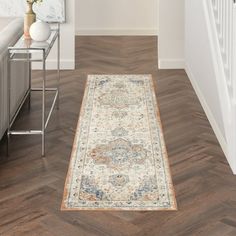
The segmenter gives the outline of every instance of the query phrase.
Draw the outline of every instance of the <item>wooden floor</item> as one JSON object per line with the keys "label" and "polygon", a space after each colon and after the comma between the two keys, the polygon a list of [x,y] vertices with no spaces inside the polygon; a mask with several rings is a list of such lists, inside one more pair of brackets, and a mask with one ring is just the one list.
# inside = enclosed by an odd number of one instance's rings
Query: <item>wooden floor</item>
{"label": "wooden floor", "polygon": [[[76,71],[62,71],[61,90],[61,105],[60,110],[55,112],[49,126],[46,142],[47,154],[46,158],[40,158],[41,149],[39,137],[13,137],[11,145],[11,154],[9,158],[5,158],[5,138],[0,145],[1,164],[0,169],[0,236],[7,236],[35,236],[142,236],[190,236],[194,235],[211,236],[236,236],[236,177],[233,176],[220,147],[187,77],[183,70],[157,71],[156,37],[77,37],[76,42]],[[87,74],[93,73],[106,74],[152,74],[157,86],[157,94],[173,178],[179,210],[174,212],[60,212],[60,206],[63,192],[64,182],[68,166],[73,139],[83,94]],[[32,107],[30,113],[25,105],[15,126],[19,129],[29,126],[36,128],[40,121],[40,95],[35,93],[32,97]],[[48,73],[49,85],[54,84],[56,74],[52,71]],[[33,84],[39,84],[41,74],[35,71]]]}

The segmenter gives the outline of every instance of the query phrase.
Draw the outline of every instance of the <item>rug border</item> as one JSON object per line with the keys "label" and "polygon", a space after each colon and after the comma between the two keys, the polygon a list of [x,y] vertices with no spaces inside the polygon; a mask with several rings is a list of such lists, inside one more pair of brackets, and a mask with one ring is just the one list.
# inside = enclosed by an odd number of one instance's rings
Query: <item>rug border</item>
{"label": "rug border", "polygon": [[[167,149],[164,137],[164,133],[160,114],[159,105],[156,94],[156,90],[157,86],[154,82],[152,74],[88,74],[86,80],[84,89],[84,93],[81,106],[78,120],[77,125],[75,131],[75,135],[72,148],[69,164],[64,185],[63,196],[60,210],[63,211],[118,211],[124,211],[128,212],[137,211],[143,212],[144,211],[177,211],[178,209],[175,190],[173,183],[172,174],[168,157]],[[79,208],[80,207],[70,208],[66,207],[65,200],[68,195],[67,186],[70,178],[71,172],[70,173],[72,163],[72,159],[75,153],[77,145],[77,136],[76,132],[79,130],[84,108],[85,106],[85,98],[88,92],[88,80],[90,76],[102,76],[100,75],[109,76],[123,76],[127,75],[134,76],[146,76],[150,78],[152,92],[153,92],[152,96],[154,96],[156,102],[154,105],[156,109],[156,113],[162,135],[161,139],[164,147],[163,154],[166,163],[166,167],[168,171],[168,186],[172,194],[173,198],[173,206],[169,208],[165,208],[157,207],[153,209],[139,209],[138,207],[133,209],[123,208],[93,208],[89,207]]]}
{"label": "rug border", "polygon": [[[171,184],[170,188],[172,192],[174,200],[174,205],[173,207],[177,212],[178,208],[176,197],[176,193],[174,187],[171,168],[170,167],[170,163],[168,154],[166,145],[164,132],[162,123],[161,118],[160,110],[159,108],[159,104],[156,93],[157,87],[156,83],[154,82],[153,77],[151,74],[147,75],[151,77],[151,81],[154,94],[154,95],[156,102],[157,115],[160,126],[160,128],[162,132],[162,141],[164,145],[164,151],[163,155],[165,155],[165,159],[166,159],[167,166],[166,166],[169,172],[169,177],[170,181],[169,185]],[[156,87],[156,91],[155,89]]]}
{"label": "rug border", "polygon": [[76,145],[77,137],[76,133],[79,129],[81,120],[82,113],[84,109],[85,103],[85,97],[87,96],[88,90],[88,76],[90,75],[87,75],[86,82],[84,88],[84,92],[82,100],[81,108],[80,109],[79,116],[76,127],[75,132],[75,134],[72,149],[71,153],[70,158],[69,164],[66,176],[66,179],[64,185],[63,196],[61,206],[61,210],[63,211],[74,210],[71,208],[67,208],[65,204],[65,200],[68,194],[67,187],[68,181],[69,183],[70,175],[70,171],[72,163],[72,159],[74,155],[76,149]]}

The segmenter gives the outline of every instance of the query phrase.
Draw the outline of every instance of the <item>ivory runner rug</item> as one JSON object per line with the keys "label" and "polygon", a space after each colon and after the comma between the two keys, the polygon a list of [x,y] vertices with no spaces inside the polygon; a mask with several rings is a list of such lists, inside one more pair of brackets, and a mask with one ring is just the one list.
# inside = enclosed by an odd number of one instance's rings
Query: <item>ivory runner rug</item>
{"label": "ivory runner rug", "polygon": [[89,75],[88,78],[75,137],[71,159],[65,185],[64,194],[61,210],[146,210],[176,210],[176,204],[166,150],[161,125],[160,117],[155,95],[152,78],[150,75]]}

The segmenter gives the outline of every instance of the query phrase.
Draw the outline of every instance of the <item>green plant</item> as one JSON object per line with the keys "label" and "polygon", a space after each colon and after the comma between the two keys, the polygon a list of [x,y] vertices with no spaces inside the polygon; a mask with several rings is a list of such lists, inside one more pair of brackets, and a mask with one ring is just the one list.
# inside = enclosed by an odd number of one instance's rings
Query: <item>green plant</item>
{"label": "green plant", "polygon": [[27,0],[27,3],[31,3],[31,4],[43,2],[43,0]]}

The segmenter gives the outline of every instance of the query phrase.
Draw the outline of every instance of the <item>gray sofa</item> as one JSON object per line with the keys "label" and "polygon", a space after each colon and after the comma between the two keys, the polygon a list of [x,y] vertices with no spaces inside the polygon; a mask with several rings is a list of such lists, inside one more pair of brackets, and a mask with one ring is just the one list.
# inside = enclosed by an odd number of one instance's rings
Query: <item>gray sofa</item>
{"label": "gray sofa", "polygon": [[[11,46],[19,39],[23,32],[23,19],[19,18],[6,18],[0,17],[0,140],[5,132],[7,128],[8,120],[7,105],[8,93],[7,88],[8,76],[7,67],[8,49],[7,51],[8,46]],[[29,83],[28,68],[27,63],[21,62],[13,62],[11,69],[11,117],[14,115],[18,107],[28,88]]]}

